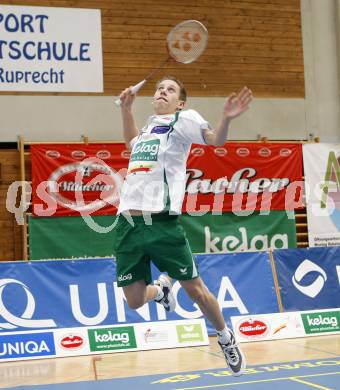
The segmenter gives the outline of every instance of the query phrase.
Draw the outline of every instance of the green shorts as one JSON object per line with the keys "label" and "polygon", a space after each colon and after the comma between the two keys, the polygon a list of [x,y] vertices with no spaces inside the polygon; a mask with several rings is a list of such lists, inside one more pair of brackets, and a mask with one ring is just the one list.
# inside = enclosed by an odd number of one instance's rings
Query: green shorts
{"label": "green shorts", "polygon": [[167,272],[170,277],[179,280],[189,280],[198,276],[198,272],[196,263],[191,251],[186,235],[177,215],[170,215],[166,213],[160,214],[152,214],[152,224],[146,224],[143,216],[132,216],[134,225],[130,224],[124,215],[120,215],[118,222],[114,230],[114,252],[116,257],[117,267],[117,282],[118,286],[125,286],[139,280],[143,280],[148,284],[152,283],[151,268],[151,260],[161,272]]}

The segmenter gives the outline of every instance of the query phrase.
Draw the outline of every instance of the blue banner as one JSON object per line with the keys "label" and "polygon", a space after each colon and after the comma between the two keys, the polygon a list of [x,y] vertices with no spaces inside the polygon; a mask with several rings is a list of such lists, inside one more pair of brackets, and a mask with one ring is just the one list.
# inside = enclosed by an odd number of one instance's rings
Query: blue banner
{"label": "blue banner", "polygon": [[287,311],[292,311],[335,308],[340,306],[340,247],[316,247],[307,249],[295,249],[277,250],[273,251],[280,289],[283,307]]}
{"label": "blue banner", "polygon": [[[190,319],[202,317],[198,307],[189,298],[178,282],[174,283],[174,291],[177,301],[176,312],[166,313],[163,307],[152,301],[136,311],[129,309],[125,300],[122,289],[116,286],[116,267],[114,259],[88,259],[83,260],[42,261],[27,263],[0,263],[0,332],[63,328],[143,322],[148,321]],[[265,251],[256,253],[210,254],[196,256],[202,278],[210,290],[217,298],[226,320],[230,325],[230,315],[255,314],[277,312],[278,308],[269,257]],[[155,281],[159,273],[154,267],[153,274]],[[208,323],[208,333],[214,332],[213,327]]]}
{"label": "blue banner", "polygon": [[0,335],[0,359],[8,359],[19,358],[36,357],[55,356],[55,348],[53,334],[52,332],[43,332],[41,333],[33,333],[29,334],[21,333],[23,334]]}

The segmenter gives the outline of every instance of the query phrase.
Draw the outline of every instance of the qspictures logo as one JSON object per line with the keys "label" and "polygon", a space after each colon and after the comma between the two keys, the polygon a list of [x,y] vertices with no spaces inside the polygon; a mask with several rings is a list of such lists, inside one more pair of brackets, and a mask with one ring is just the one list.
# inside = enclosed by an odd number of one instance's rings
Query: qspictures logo
{"label": "qspictures logo", "polygon": [[202,328],[200,324],[194,324],[190,325],[177,325],[176,328],[178,339],[179,342],[182,343],[204,341],[202,330]]}
{"label": "qspictures logo", "polygon": [[119,350],[137,348],[135,334],[134,329],[131,325],[126,327],[116,327],[97,329],[89,329],[88,333],[90,345],[90,349],[93,353],[93,351]]}
{"label": "qspictures logo", "polygon": [[340,311],[330,311],[326,312],[317,312],[305,314],[301,314],[302,319],[304,327],[306,334],[324,333],[340,331]]}

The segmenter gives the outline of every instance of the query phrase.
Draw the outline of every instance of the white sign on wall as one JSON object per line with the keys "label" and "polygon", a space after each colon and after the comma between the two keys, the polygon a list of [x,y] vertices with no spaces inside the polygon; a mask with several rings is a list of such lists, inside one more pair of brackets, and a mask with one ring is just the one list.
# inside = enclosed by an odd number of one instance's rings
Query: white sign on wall
{"label": "white sign on wall", "polygon": [[338,307],[333,309],[327,309],[307,311],[302,311],[266,314],[235,316],[231,317],[232,325],[238,342],[247,342],[282,339],[303,337],[318,336],[340,333],[340,311]]}
{"label": "white sign on wall", "polygon": [[307,204],[309,247],[326,246],[340,246],[340,144],[336,144],[317,143],[315,144],[303,144],[303,155]]}
{"label": "white sign on wall", "polygon": [[67,8],[6,6],[1,4],[0,9],[0,91],[82,92],[103,92],[103,76],[100,10]]}
{"label": "white sign on wall", "polygon": [[154,322],[99,326],[76,328],[66,328],[18,332],[0,333],[0,362],[10,361],[62,357],[136,351],[208,345],[209,341],[205,322],[203,318],[199,319]]}

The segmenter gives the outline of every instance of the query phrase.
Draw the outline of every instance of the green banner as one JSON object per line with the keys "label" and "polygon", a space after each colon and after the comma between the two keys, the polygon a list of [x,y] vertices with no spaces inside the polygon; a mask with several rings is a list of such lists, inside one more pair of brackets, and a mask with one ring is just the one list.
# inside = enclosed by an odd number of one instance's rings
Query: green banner
{"label": "green banner", "polygon": [[90,348],[91,352],[92,351],[119,350],[137,348],[135,334],[133,326],[129,326],[125,327],[117,327],[93,329],[89,329],[88,332]]}
{"label": "green banner", "polygon": [[302,319],[304,327],[306,334],[323,333],[336,332],[340,331],[340,311],[339,310],[335,311],[327,311],[317,312],[305,314],[301,314]]}
{"label": "green banner", "polygon": [[294,211],[279,211],[275,210],[266,215],[262,215],[258,212],[242,216],[231,213],[225,213],[221,215],[213,215],[210,213],[200,216],[192,216],[185,214],[181,216],[181,220],[191,247],[194,253],[236,252],[288,248],[296,248],[296,229]]}
{"label": "green banner", "polygon": [[177,336],[178,338],[179,343],[186,343],[189,341],[204,341],[204,338],[202,328],[200,324],[194,324],[192,325],[176,325]]}
{"label": "green banner", "polygon": [[75,217],[41,217],[37,218],[29,217],[29,255],[31,260],[46,259],[59,259],[97,257],[113,256],[113,238],[114,228],[109,227],[114,224],[116,216],[93,216],[88,222],[90,226],[84,221],[82,217]]}
{"label": "green banner", "polygon": [[[248,216],[238,216],[232,213],[227,213],[220,215],[207,214],[202,216],[192,216],[185,214],[180,217],[193,252],[198,253],[232,252],[266,250],[271,249],[296,248],[296,231],[294,213],[285,211],[271,211],[269,215],[261,215],[258,211]],[[63,217],[29,218],[29,252],[31,260],[46,259],[57,259],[99,257],[114,257],[113,250],[115,216],[93,216],[86,223],[82,217]]]}

